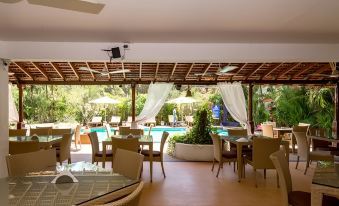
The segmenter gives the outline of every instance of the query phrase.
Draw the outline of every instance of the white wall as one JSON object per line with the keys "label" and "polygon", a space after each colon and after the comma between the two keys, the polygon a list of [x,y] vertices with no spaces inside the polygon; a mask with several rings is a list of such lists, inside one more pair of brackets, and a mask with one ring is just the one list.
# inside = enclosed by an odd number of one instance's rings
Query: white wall
{"label": "white wall", "polygon": [[[130,45],[130,50],[126,50],[126,61],[147,62],[147,61],[154,62],[291,62],[295,61],[316,62],[339,61],[339,44],[235,44],[210,44],[164,43],[135,43]],[[108,56],[100,49],[104,49],[123,44],[104,43],[68,42],[4,42],[6,53],[5,57],[12,59],[63,60],[87,60],[108,61]]]}
{"label": "white wall", "polygon": [[0,97],[1,101],[0,108],[0,178],[3,177],[7,177],[7,168],[6,164],[5,157],[8,153],[8,75],[1,62],[0,63]]}

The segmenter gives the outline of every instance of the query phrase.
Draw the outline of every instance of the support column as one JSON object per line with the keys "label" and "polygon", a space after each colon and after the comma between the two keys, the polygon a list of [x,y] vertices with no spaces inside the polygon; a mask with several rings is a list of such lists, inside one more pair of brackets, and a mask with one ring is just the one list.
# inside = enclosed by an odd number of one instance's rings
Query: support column
{"label": "support column", "polygon": [[253,85],[254,84],[250,83],[248,89],[248,124],[250,125],[251,133],[254,134],[254,130],[253,113],[253,102],[252,104],[253,96]]}
{"label": "support column", "polygon": [[0,109],[0,158],[0,178],[6,177],[8,176],[7,171],[7,167],[5,159],[5,156],[8,155],[9,142],[8,137],[8,124],[9,126],[8,117],[9,110],[8,107],[8,73],[0,58],[0,96],[1,100]]}
{"label": "support column", "polygon": [[21,84],[16,85],[18,86],[19,96],[19,109],[18,107],[19,113],[18,111],[19,115],[19,121],[17,125],[17,129],[22,129],[23,127],[23,85]]}
{"label": "support column", "polygon": [[133,83],[131,85],[132,92],[132,96],[131,94],[132,98],[132,120],[133,124],[135,122],[135,118],[136,112],[135,113],[136,108],[135,103],[136,105],[135,97],[136,89],[135,91],[136,87],[136,85],[137,84]]}
{"label": "support column", "polygon": [[334,119],[332,125],[332,134],[333,134],[335,139],[339,139],[339,136],[337,130],[339,127],[339,97],[339,83],[337,83],[335,89],[335,114]]}

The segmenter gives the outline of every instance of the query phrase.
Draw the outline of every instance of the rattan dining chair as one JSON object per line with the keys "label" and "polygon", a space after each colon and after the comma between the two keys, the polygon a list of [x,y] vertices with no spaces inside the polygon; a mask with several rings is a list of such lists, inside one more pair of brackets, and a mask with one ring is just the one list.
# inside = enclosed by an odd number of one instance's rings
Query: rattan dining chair
{"label": "rattan dining chair", "polygon": [[[103,162],[104,160],[103,156],[103,152],[99,150],[99,143],[98,139],[97,132],[93,132],[89,133],[89,134],[92,150],[92,163],[96,162],[98,165],[98,162]],[[112,161],[113,159],[113,155],[112,150],[106,150],[106,161]]]}
{"label": "rattan dining chair", "polygon": [[13,155],[17,154],[26,153],[37,151],[39,151],[40,150],[40,146],[38,141],[25,141],[21,142],[13,141],[9,141],[9,154]]}
{"label": "rattan dining chair", "polygon": [[[161,163],[162,170],[164,178],[165,177],[166,177],[164,169],[163,160],[163,154],[164,146],[169,135],[169,133],[167,132],[163,132],[161,140],[160,149],[160,151],[154,151],[152,152],[153,156],[153,161],[156,161]],[[149,161],[150,153],[150,151],[145,149],[141,151],[141,154],[145,156],[144,160]]]}
{"label": "rattan dining chair", "polygon": [[60,143],[60,149],[57,149],[56,152],[57,161],[62,165],[62,162],[66,160],[68,160],[68,164],[72,163],[71,162],[71,156],[70,152],[71,142],[71,138],[70,134],[63,134],[62,141]]}
{"label": "rattan dining chair", "polygon": [[273,138],[274,136],[273,129],[273,125],[271,124],[261,124],[262,132],[263,132],[263,136],[268,137],[269,137]]}
{"label": "rattan dining chair", "polygon": [[112,136],[113,135],[111,130],[111,126],[108,124],[105,125],[106,133],[108,138]]}
{"label": "rattan dining chair", "polygon": [[[282,201],[283,206],[311,206],[311,194],[307,192],[301,191],[293,191],[293,186],[287,158],[286,158],[284,149],[280,149],[280,150],[275,152],[270,155],[270,159],[271,159],[275,168],[279,176],[279,180],[280,184],[282,198],[283,202]],[[336,198],[323,195],[323,201],[322,205],[324,206],[328,206],[339,205],[339,200]]]}
{"label": "rattan dining chair", "polygon": [[214,156],[212,168],[211,170],[213,171],[215,162],[216,160],[219,164],[219,165],[216,177],[218,177],[220,170],[222,167],[224,162],[233,162],[234,164],[234,172],[236,167],[235,165],[237,161],[237,153],[235,150],[227,151],[223,151],[222,146],[222,141],[219,135],[211,133],[210,135],[212,139],[213,143],[214,151]]}
{"label": "rattan dining chair", "polygon": [[40,136],[38,135],[51,135],[52,128],[38,128],[34,129],[30,129],[30,136],[36,135]]}
{"label": "rattan dining chair", "polygon": [[330,151],[318,151],[320,150],[314,151],[310,151],[310,142],[307,137],[305,132],[293,132],[294,136],[295,134],[298,149],[297,150],[297,157],[296,170],[298,167],[300,157],[305,160],[306,160],[306,165],[305,169],[304,174],[306,174],[310,163],[310,161],[333,161],[333,156]]}
{"label": "rattan dining chair", "polygon": [[128,135],[130,130],[130,127],[128,126],[119,126],[119,135]]}
{"label": "rattan dining chair", "polygon": [[[258,186],[257,181],[257,170],[259,169],[263,169],[264,171],[264,177],[266,180],[266,169],[275,169],[274,165],[270,159],[270,155],[275,152],[279,150],[282,138],[269,138],[255,137],[257,138],[253,138],[253,140],[252,155],[246,155],[244,158],[244,168],[242,168],[245,175],[245,165],[248,164],[252,166],[253,168],[255,180],[255,187],[257,187]],[[277,179],[277,184],[279,187],[279,183]]]}
{"label": "rattan dining chair", "polygon": [[[228,133],[228,136],[237,136],[246,137],[248,136],[248,132],[247,129],[239,128],[229,128],[231,129],[227,129]],[[252,149],[247,146],[249,145],[244,145],[242,149],[243,151],[243,153],[247,153],[252,151]],[[234,143],[230,143],[230,149],[232,150],[236,150],[237,147],[236,146]]]}
{"label": "rattan dining chair", "polygon": [[113,136],[112,141],[112,153],[115,154],[115,153],[118,148],[134,152],[138,152],[139,148],[139,142],[138,138],[114,138]]}
{"label": "rattan dining chair", "polygon": [[27,133],[27,129],[9,129],[9,137],[18,136],[26,136]]}
{"label": "rattan dining chair", "polygon": [[[51,129],[51,135],[58,135],[71,134],[71,129]],[[60,149],[61,144],[59,143],[55,143],[57,144],[53,144],[53,148],[54,146],[57,150]]]}
{"label": "rattan dining chair", "polygon": [[[137,206],[139,205],[140,197],[142,193],[143,185],[144,187],[144,183],[145,182],[141,181],[136,188],[136,189],[126,196],[122,198],[117,200],[100,206]],[[118,191],[114,193],[121,193]],[[119,194],[116,196],[121,195]]]}
{"label": "rattan dining chair", "polygon": [[131,179],[136,180],[140,178],[141,174],[144,156],[136,152],[131,151],[119,148],[117,148],[115,153],[114,156],[113,167],[113,171]]}
{"label": "rattan dining chair", "polygon": [[136,135],[143,135],[144,134],[144,130],[142,129],[129,129],[129,134]]}
{"label": "rattan dining chair", "polygon": [[8,171],[9,176],[21,176],[25,175],[30,172],[36,172],[46,170],[55,170],[56,162],[56,153],[55,149],[50,149],[48,150],[41,150],[33,152],[26,153],[6,156],[6,159]]}

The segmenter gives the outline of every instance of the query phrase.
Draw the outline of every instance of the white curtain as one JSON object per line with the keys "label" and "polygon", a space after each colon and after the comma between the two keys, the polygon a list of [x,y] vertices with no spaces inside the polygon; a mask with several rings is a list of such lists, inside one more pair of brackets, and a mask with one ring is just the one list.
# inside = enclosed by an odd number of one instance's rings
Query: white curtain
{"label": "white curtain", "polygon": [[9,105],[8,103],[9,113],[9,122],[17,122],[19,121],[19,117],[17,109],[12,96],[12,92],[11,90],[12,86],[10,83],[8,86],[8,97]]}
{"label": "white curtain", "polygon": [[136,118],[136,119],[135,123],[140,124],[141,124],[145,122],[149,119],[153,118],[157,115],[164,104],[173,86],[173,83],[152,83],[149,85],[147,97],[144,107],[140,114]]}
{"label": "white curtain", "polygon": [[218,83],[218,87],[220,91],[223,101],[229,113],[230,113],[234,120],[238,121],[239,123],[245,127],[247,127],[247,120],[248,120],[246,108],[246,102],[243,90],[240,82],[236,82],[232,83]]}

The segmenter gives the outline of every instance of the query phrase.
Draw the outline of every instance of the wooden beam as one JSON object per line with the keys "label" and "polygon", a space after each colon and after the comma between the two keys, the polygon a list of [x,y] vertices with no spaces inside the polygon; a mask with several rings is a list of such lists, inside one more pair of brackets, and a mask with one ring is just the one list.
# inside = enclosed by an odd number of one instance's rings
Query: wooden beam
{"label": "wooden beam", "polygon": [[291,79],[293,79],[299,76],[303,73],[307,71],[315,65],[315,63],[311,64],[310,64],[301,70],[291,77]]}
{"label": "wooden beam", "polygon": [[168,81],[172,79],[174,73],[177,66],[177,63],[175,63],[172,70],[170,77],[169,75]]}
{"label": "wooden beam", "polygon": [[[96,78],[93,72],[91,71],[89,71],[91,75],[94,80],[95,82],[96,80]],[[87,67],[90,69],[91,69],[91,68],[88,62],[86,62]]]}
{"label": "wooden beam", "polygon": [[262,80],[267,76],[269,75],[276,70],[282,65],[285,63],[281,63],[279,64],[272,69],[267,71],[266,73],[261,76],[260,80]]}
{"label": "wooden beam", "polygon": [[212,64],[213,63],[209,63],[209,65],[208,63],[204,71],[202,76],[204,76],[210,68]]}
{"label": "wooden beam", "polygon": [[64,81],[65,81],[65,77],[62,73],[62,72],[53,62],[49,62],[52,66],[54,69],[63,80]]}
{"label": "wooden beam", "polygon": [[160,65],[158,61],[156,68],[156,71],[154,77],[154,81],[156,81],[159,68]]}
{"label": "wooden beam", "polygon": [[41,72],[45,78],[49,81],[50,79],[47,74],[47,73],[43,71],[43,69],[39,66],[41,65],[37,65],[39,64],[35,62],[31,62],[35,67],[38,71],[39,69],[40,74]]}
{"label": "wooden beam", "polygon": [[19,117],[19,121],[17,125],[17,129],[21,129],[23,125],[23,85],[21,84],[19,84],[17,85],[19,93],[19,99],[18,97],[19,103],[19,112],[18,110]]}
{"label": "wooden beam", "polygon": [[[233,77],[238,75],[243,68],[247,66],[247,63],[246,63],[241,67],[240,68],[237,72],[236,74],[231,76],[231,82],[233,79]],[[229,65],[230,65],[230,64],[229,63]]]}
{"label": "wooden beam", "polygon": [[68,62],[69,65],[73,72],[76,76],[79,81],[80,79],[80,75],[79,74],[71,62]]}
{"label": "wooden beam", "polygon": [[262,63],[259,67],[255,69],[246,76],[245,79],[246,80],[251,76],[254,74],[263,67],[266,63]]}
{"label": "wooden beam", "polygon": [[253,112],[253,102],[252,104],[253,98],[253,85],[251,82],[248,87],[248,124],[249,124],[251,128],[250,127],[251,131],[251,134],[254,134],[254,129]]}
{"label": "wooden beam", "polygon": [[133,83],[131,85],[131,89],[132,95],[131,93],[132,99],[132,122],[135,122],[136,110],[136,104],[135,106],[136,102],[136,95],[135,97],[136,89],[136,85],[137,84]]}
{"label": "wooden beam", "polygon": [[14,62],[13,62],[22,72],[33,80],[34,80],[34,79],[31,73],[25,68],[21,67],[18,63]]}
{"label": "wooden beam", "polygon": [[141,80],[142,76],[142,62],[140,62],[139,69],[139,80]]}
{"label": "wooden beam", "polygon": [[[326,64],[324,65],[319,69],[315,72],[312,74],[320,74],[325,71],[328,70],[329,66],[330,68],[329,64]],[[304,79],[307,80],[311,77],[309,76],[308,76]]]}
{"label": "wooden beam", "polygon": [[277,79],[285,75],[300,65],[302,63],[296,63],[295,65],[288,69],[284,71],[279,74],[278,75],[276,78]]}
{"label": "wooden beam", "polygon": [[[125,67],[124,62],[123,61],[122,63],[121,61],[122,67],[123,72]],[[124,71],[123,73],[124,81],[126,79],[126,75]]]}
{"label": "wooden beam", "polygon": [[192,63],[187,73],[186,74],[184,79],[186,80],[189,74],[194,66],[194,63]]}
{"label": "wooden beam", "polygon": [[[34,85],[111,85],[130,84],[134,83],[139,84],[149,84],[153,81],[149,80],[139,81],[131,80],[125,81],[127,80],[111,81],[37,81],[31,80],[29,81],[20,81],[21,84]],[[335,85],[337,80],[242,80],[241,83],[243,84],[247,84],[251,83],[259,85],[277,85],[281,84],[288,85]],[[230,80],[211,81],[205,80],[207,81],[195,81],[176,80],[174,81],[170,81],[176,84],[187,85],[215,85],[219,82],[239,82],[239,80],[230,81]],[[161,80],[160,82],[169,82],[166,80]],[[13,82],[13,84],[17,84],[17,82]]]}
{"label": "wooden beam", "polygon": [[109,72],[108,67],[108,63],[106,62],[105,61],[104,66],[105,68],[108,73],[108,78],[110,82],[112,80],[111,75]]}

